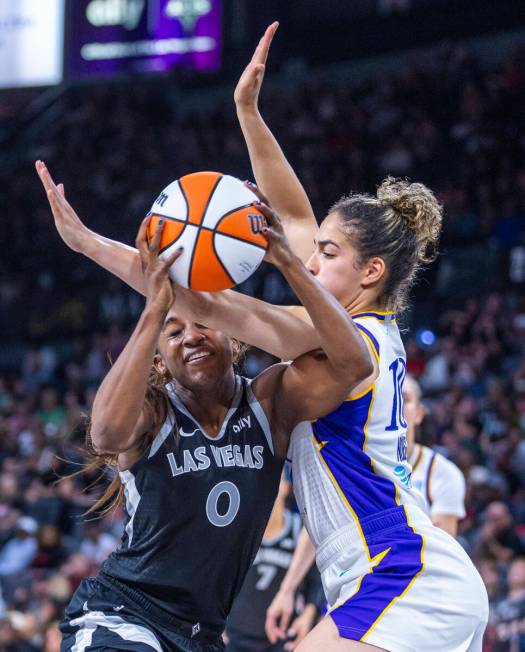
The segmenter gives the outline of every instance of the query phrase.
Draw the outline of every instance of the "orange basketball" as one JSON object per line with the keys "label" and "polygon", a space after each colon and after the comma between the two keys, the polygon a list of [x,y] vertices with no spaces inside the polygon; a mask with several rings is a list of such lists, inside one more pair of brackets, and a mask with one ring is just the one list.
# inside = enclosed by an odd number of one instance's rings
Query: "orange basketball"
{"label": "orange basketball", "polygon": [[215,172],[199,172],[184,176],[168,185],[159,195],[151,208],[147,231],[148,241],[153,237],[160,218],[165,220],[160,246],[160,256],[167,255],[180,245],[185,249],[170,270],[170,275],[179,285],[200,291],[217,291],[230,288],[246,280],[259,266],[266,252],[267,242],[261,232],[266,220],[263,215],[253,204],[257,199],[256,195],[237,178]]}

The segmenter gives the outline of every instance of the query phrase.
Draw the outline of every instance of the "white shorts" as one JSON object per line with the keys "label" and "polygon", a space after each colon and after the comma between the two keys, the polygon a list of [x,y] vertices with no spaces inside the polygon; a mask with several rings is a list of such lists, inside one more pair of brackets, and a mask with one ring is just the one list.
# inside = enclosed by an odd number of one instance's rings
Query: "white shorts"
{"label": "white shorts", "polygon": [[[488,598],[483,582],[467,554],[451,536],[434,526],[426,515],[416,507],[398,507],[360,521],[361,531],[354,525],[347,526],[330,537],[317,551],[317,560],[329,606],[329,613],[343,638],[365,642],[391,652],[481,652],[483,635],[488,617]],[[363,557],[363,546],[356,543],[366,542],[367,555]]]}

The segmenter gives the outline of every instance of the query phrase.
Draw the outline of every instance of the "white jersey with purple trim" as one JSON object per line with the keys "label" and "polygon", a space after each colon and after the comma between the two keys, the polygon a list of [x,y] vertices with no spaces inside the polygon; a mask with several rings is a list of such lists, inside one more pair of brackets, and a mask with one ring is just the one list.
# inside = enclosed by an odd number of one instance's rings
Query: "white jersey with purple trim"
{"label": "white jersey with purple trim", "polygon": [[452,462],[439,453],[426,446],[415,444],[409,460],[412,466],[412,485],[421,492],[428,506],[430,515],[443,514],[456,516],[460,519],[464,518],[466,514],[464,505],[466,489],[465,479],[460,469]]}
{"label": "white jersey with purple trim", "polygon": [[[307,422],[300,423],[292,434],[289,456],[291,460],[295,494],[302,511],[304,521],[314,543],[319,546],[332,534],[349,523],[399,505],[415,505],[426,512],[425,500],[412,486],[411,479],[412,470],[407,458],[406,423],[403,416],[402,388],[406,372],[406,354],[393,313],[371,313],[354,315],[354,321],[376,357],[379,365],[379,374],[374,384],[359,396],[346,401],[332,414],[311,424]],[[342,470],[335,460],[324,454],[335,448],[339,449],[341,461],[348,467]],[[324,434],[323,423],[329,419],[330,436]]]}
{"label": "white jersey with purple trim", "polygon": [[410,465],[407,459],[406,424],[403,417],[403,383],[406,372],[405,352],[393,314],[370,313],[353,316],[356,325],[369,344],[378,362],[379,374],[374,383],[360,395],[346,400],[333,412],[313,422],[303,422],[294,429],[289,450],[294,491],[305,525],[316,548],[316,558],[329,608],[328,613],[342,638],[365,642],[390,652],[470,652],[481,652],[482,639],[488,616],[488,601],[482,580],[465,552],[454,539],[431,524],[422,494],[412,486]]}

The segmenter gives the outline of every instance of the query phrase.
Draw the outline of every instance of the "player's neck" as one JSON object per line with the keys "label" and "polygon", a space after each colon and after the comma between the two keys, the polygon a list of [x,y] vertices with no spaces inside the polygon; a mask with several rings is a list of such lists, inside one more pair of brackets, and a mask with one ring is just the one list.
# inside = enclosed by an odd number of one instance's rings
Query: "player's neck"
{"label": "player's neck", "polygon": [[176,384],[175,386],[176,394],[190,413],[201,425],[207,434],[212,437],[219,433],[220,429],[233,400],[236,387],[235,374],[229,374],[220,381],[215,383],[212,392],[209,387],[202,388],[189,388]]}
{"label": "player's neck", "polygon": [[378,303],[374,301],[371,301],[371,297],[366,294],[357,297],[350,302],[346,307],[347,312],[352,315],[369,312],[384,312],[384,308],[378,305]]}

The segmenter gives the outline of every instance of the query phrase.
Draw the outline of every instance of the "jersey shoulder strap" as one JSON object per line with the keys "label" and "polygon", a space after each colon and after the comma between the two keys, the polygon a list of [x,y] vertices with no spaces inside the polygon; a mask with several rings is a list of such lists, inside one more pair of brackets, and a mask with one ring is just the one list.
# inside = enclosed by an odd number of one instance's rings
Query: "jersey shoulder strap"
{"label": "jersey shoulder strap", "polygon": [[274,456],[275,454],[272,435],[268,418],[253,391],[252,384],[253,380],[248,378],[242,377],[243,383],[245,384],[246,400],[264,434],[271,452]]}

